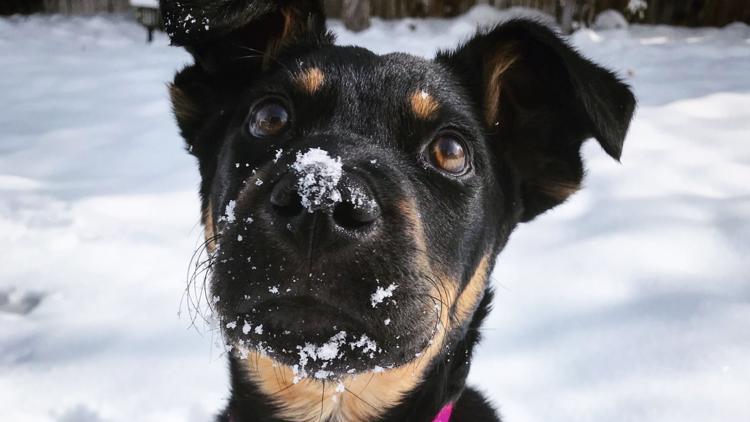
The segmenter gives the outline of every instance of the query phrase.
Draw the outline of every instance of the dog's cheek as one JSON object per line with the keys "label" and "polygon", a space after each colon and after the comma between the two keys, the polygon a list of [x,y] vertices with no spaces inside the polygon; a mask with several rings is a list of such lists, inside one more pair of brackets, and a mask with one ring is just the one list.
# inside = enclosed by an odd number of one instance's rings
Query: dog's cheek
{"label": "dog's cheek", "polygon": [[215,222],[213,216],[213,206],[212,202],[209,198],[206,203],[201,212],[202,216],[202,222],[204,229],[204,234],[205,244],[207,249],[209,253],[213,253],[216,249]]}
{"label": "dog's cheek", "polygon": [[[173,83],[168,86],[172,109],[178,124],[183,133],[193,133],[200,120],[200,110],[197,104],[193,102],[187,93],[174,83]],[[185,140],[190,143],[189,139]]]}
{"label": "dog's cheek", "polygon": [[490,253],[486,253],[481,259],[472,276],[460,292],[458,293],[457,298],[452,306],[453,310],[452,326],[451,329],[457,329],[465,326],[469,323],[484,295],[488,286],[489,274],[492,260]]}

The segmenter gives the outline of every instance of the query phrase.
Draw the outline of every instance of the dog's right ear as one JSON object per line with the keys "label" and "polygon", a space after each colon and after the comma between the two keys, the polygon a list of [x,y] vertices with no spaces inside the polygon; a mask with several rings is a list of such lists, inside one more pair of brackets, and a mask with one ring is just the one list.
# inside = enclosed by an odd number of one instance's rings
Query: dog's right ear
{"label": "dog's right ear", "polygon": [[184,46],[194,57],[197,65],[209,73],[229,71],[246,71],[269,63],[285,43],[304,41],[311,43],[332,43],[331,36],[326,32],[323,0],[160,0],[160,6],[165,27],[173,45]]}

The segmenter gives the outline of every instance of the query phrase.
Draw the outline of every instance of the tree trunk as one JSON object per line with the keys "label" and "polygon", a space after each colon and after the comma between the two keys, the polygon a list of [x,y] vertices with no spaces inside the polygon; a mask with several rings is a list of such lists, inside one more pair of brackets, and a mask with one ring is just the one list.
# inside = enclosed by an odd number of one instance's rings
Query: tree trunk
{"label": "tree trunk", "polygon": [[358,32],[368,28],[370,25],[370,0],[344,0],[342,7],[342,17],[345,27],[351,31]]}
{"label": "tree trunk", "polygon": [[573,20],[575,12],[576,6],[576,0],[560,0],[561,6],[561,11],[559,19],[559,24],[561,29],[563,33],[568,34],[572,33],[573,27]]}

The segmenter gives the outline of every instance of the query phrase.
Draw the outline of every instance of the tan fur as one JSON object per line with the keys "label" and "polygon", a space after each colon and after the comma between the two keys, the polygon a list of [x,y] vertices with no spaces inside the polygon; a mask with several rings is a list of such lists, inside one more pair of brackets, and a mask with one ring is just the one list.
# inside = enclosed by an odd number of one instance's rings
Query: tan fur
{"label": "tan fur", "polygon": [[280,38],[283,40],[293,35],[296,29],[294,24],[297,23],[301,20],[299,15],[299,11],[292,7],[286,7],[281,10],[282,15],[284,20],[282,33]]}
{"label": "tan fur", "polygon": [[[407,230],[411,231],[411,236],[414,241],[420,259],[425,258],[427,249],[425,234],[421,218],[416,203],[413,199],[404,199],[397,203],[396,206],[402,216],[409,222]],[[428,269],[429,264],[425,262],[422,263],[426,266],[422,269]]]}
{"label": "tan fur", "polygon": [[325,75],[318,67],[313,67],[300,72],[295,78],[295,82],[302,90],[311,95],[318,91],[322,86],[325,80]]}
{"label": "tan fur", "polygon": [[301,30],[304,23],[300,11],[292,6],[287,6],[280,9],[282,23],[282,27],[280,33],[276,36],[269,39],[263,54],[263,67],[268,68],[284,44],[295,37]]}
{"label": "tan fur", "polygon": [[[442,291],[433,286],[431,294],[449,306],[439,306],[439,324],[429,345],[412,361],[402,366],[377,373],[371,372],[346,376],[341,379],[346,391],[339,393],[335,392],[339,381],[324,381],[308,378],[293,384],[294,374],[290,367],[278,363],[259,352],[251,352],[246,360],[249,379],[281,408],[276,417],[291,421],[310,422],[319,420],[337,422],[368,422],[376,419],[386,411],[400,403],[404,396],[414,389],[422,381],[428,366],[445,346],[447,332],[465,322],[471,315],[481,299],[486,285],[490,260],[487,254],[481,261],[465,288],[459,293],[458,283],[445,276],[441,284],[450,290]],[[417,251],[416,264],[432,274],[442,274],[444,269],[434,271],[426,253],[426,238],[415,200],[404,200],[396,206],[409,224]]]}
{"label": "tan fur", "polygon": [[204,228],[204,237],[207,244],[207,249],[210,254],[216,249],[215,234],[212,206],[210,199],[206,206],[202,211],[202,221]]}
{"label": "tan fur", "polygon": [[580,185],[574,182],[556,181],[551,181],[545,185],[540,184],[538,185],[539,189],[545,194],[559,201],[563,201],[580,189]]}
{"label": "tan fur", "polygon": [[455,326],[459,326],[466,322],[474,313],[485,293],[487,286],[487,281],[489,273],[490,255],[486,254],[482,259],[476,269],[473,275],[459,296],[453,306],[454,310],[453,315],[452,322]]}
{"label": "tan fur", "polygon": [[266,395],[274,400],[281,409],[276,416],[284,420],[297,421],[309,421],[364,422],[373,420],[388,409],[398,404],[406,393],[414,389],[421,380],[426,366],[439,349],[440,342],[435,341],[425,353],[425,356],[403,366],[378,373],[373,372],[347,376],[341,380],[345,387],[345,391],[341,393],[336,392],[338,381],[324,381],[308,378],[293,384],[294,375],[292,369],[256,352],[251,353],[247,358],[249,379]]}
{"label": "tan fur", "polygon": [[516,61],[518,56],[514,53],[512,44],[501,49],[485,62],[483,71],[484,75],[485,97],[485,115],[486,123],[490,126],[495,126],[498,121],[500,106],[500,97],[502,89],[502,76]]}
{"label": "tan fur", "polygon": [[425,120],[430,120],[436,117],[436,114],[439,109],[439,104],[435,98],[424,90],[417,90],[412,93],[410,97],[410,105],[413,112],[418,118]]}
{"label": "tan fur", "polygon": [[180,89],[173,84],[169,84],[168,87],[173,110],[175,115],[179,121],[187,120],[195,117],[199,114],[199,110],[186,94]]}

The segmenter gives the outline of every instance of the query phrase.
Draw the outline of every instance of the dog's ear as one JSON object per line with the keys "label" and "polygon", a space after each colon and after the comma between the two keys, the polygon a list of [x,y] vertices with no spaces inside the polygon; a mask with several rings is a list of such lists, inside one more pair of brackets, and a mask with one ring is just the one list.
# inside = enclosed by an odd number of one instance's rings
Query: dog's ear
{"label": "dog's ear", "polygon": [[330,43],[331,39],[325,28],[325,17],[322,0],[160,0],[160,6],[165,27],[173,45],[184,46],[194,57],[197,65],[209,73],[227,71],[244,72],[269,63],[281,47],[292,42],[307,41],[313,43]]}
{"label": "dog's ear", "polygon": [[500,157],[515,168],[520,178],[520,193],[523,206],[522,221],[529,221],[541,213],[561,203],[579,188],[584,172],[580,152],[581,145],[588,137],[594,137],[610,157],[620,160],[624,140],[635,106],[635,99],[628,87],[613,74],[582,57],[547,27],[533,21],[515,20],[500,25],[487,32],[479,34],[455,51],[439,53],[436,60],[450,68],[472,96],[493,143],[492,148]]}
{"label": "dog's ear", "polygon": [[160,0],[160,6],[164,23],[173,45],[182,46],[193,55],[195,62],[178,73],[170,87],[170,95],[178,125],[192,153],[201,157],[212,157],[216,151],[216,137],[210,127],[221,127],[226,109],[231,107],[238,95],[263,72],[276,65],[282,50],[300,49],[305,50],[333,42],[333,37],[326,30],[322,0]]}

